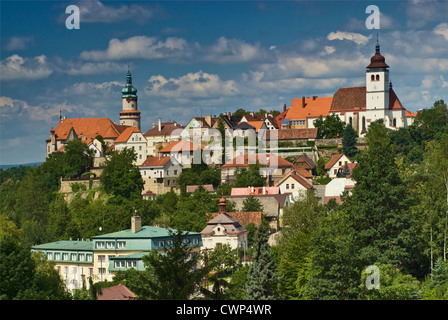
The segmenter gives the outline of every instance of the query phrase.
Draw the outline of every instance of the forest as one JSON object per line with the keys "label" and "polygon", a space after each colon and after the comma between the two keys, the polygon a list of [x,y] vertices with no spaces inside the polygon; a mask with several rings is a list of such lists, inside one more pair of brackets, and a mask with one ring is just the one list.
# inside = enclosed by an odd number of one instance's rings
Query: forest
{"label": "forest", "polygon": [[[264,222],[258,227],[250,226],[251,264],[242,265],[236,253],[223,246],[210,253],[210,269],[199,271],[179,270],[184,276],[181,284],[171,275],[159,271],[165,267],[182,264],[187,249],[180,246],[165,256],[151,254],[146,257],[147,271],[139,273],[133,270],[117,274],[114,283],[124,283],[142,299],[191,298],[193,292],[178,290],[181,285],[190,288],[204,277],[203,272],[216,271],[209,276],[214,289],[203,291],[202,299],[354,300],[448,300],[448,266],[447,262],[448,220],[448,106],[440,99],[432,107],[420,110],[413,124],[406,128],[395,131],[388,130],[381,122],[372,122],[366,134],[366,149],[350,151],[358,163],[350,177],[357,182],[351,193],[344,195],[342,205],[332,201],[323,206],[311,190],[304,200],[295,202],[283,211],[284,226],[279,233],[276,246],[267,245],[268,230]],[[221,193],[228,195],[232,186],[220,184],[219,168],[199,164],[183,171],[177,182],[181,193],[169,192],[158,196],[153,200],[143,200],[141,196],[143,185],[138,168],[131,163],[135,156],[131,151],[112,152],[105,164],[96,195],[81,196],[82,191],[68,203],[59,191],[61,178],[88,176],[92,158],[83,142],[75,140],[65,148],[65,153],[53,153],[38,167],[15,167],[0,171],[0,299],[93,299],[100,285],[72,294],[66,292],[50,262],[38,255],[31,255],[31,245],[66,239],[88,239],[96,235],[129,228],[130,216],[141,215],[143,225],[157,225],[178,230],[201,231],[205,226],[211,213],[219,211],[218,204]],[[235,186],[263,185],[264,180],[257,176],[258,168],[238,171]],[[200,189],[193,193],[185,193],[185,186],[191,184],[212,184],[219,189],[216,195]],[[366,270],[375,265],[379,271],[379,286],[373,289],[368,286],[371,274]],[[249,198],[243,211],[262,210],[259,202]],[[228,212],[233,210],[233,204],[228,202]],[[183,292],[182,296],[173,296],[175,292]]]}

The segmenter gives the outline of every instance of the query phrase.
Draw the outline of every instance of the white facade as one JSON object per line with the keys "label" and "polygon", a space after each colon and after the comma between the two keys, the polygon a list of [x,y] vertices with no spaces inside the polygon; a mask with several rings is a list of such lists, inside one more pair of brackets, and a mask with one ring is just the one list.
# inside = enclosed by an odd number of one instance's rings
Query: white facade
{"label": "white facade", "polygon": [[147,142],[145,138],[141,132],[133,132],[126,142],[115,142],[115,150],[121,151],[125,148],[133,149],[137,155],[137,158],[135,164],[138,165],[142,164],[146,159],[147,157],[147,150],[146,148]]}

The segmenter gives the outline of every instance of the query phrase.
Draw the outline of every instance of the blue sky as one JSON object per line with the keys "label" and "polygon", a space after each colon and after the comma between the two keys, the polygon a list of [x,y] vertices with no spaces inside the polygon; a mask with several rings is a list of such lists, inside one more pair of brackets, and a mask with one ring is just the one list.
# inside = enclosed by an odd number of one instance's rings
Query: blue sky
{"label": "blue sky", "polygon": [[[381,51],[390,67],[390,76],[394,89],[404,106],[411,111],[429,107],[438,99],[448,100],[448,0],[318,1],[122,1],[7,1],[1,0],[0,165],[45,161],[45,139],[49,137],[49,128],[57,124],[60,110],[69,117],[107,117],[117,122],[121,104],[121,92],[129,64],[139,98],[139,109],[142,113],[142,131],[147,131],[160,116],[163,121],[176,121],[184,125],[194,116],[219,113],[244,108],[248,110],[281,110],[284,103],[289,106],[293,98],[304,96],[332,96],[340,87],[364,85],[365,68],[374,52],[377,32],[380,40]],[[367,5],[377,5],[381,13],[379,30],[365,28]],[[80,29],[67,29],[65,8],[73,4],[80,8]]]}

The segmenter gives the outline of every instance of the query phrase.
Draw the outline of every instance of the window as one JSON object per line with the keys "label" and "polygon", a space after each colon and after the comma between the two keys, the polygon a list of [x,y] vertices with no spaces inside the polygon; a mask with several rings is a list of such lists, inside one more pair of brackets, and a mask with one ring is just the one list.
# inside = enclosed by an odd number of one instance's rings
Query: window
{"label": "window", "polygon": [[158,246],[160,247],[164,247],[164,241],[158,241]]}
{"label": "window", "polygon": [[96,242],[96,247],[97,249],[101,249],[105,247],[105,243],[103,242]]}
{"label": "window", "polygon": [[98,274],[105,274],[106,273],[106,269],[104,268],[98,268]]}
{"label": "window", "polygon": [[117,244],[117,248],[120,249],[121,249],[125,248],[126,242],[124,241],[118,241]]}
{"label": "window", "polygon": [[97,261],[100,262],[105,262],[105,256],[104,255],[100,255],[97,257]]}
{"label": "window", "polygon": [[107,249],[113,249],[114,247],[114,242],[110,241],[108,241],[107,243],[106,241],[106,245]]}
{"label": "window", "polygon": [[295,187],[295,185],[293,184],[291,184],[291,189],[294,189]]}
{"label": "window", "polygon": [[63,253],[62,260],[67,261],[68,261],[69,255],[68,257],[68,253]]}
{"label": "window", "polygon": [[87,254],[87,260],[88,262],[92,262],[93,260],[93,255],[91,254]]}
{"label": "window", "polygon": [[115,268],[119,268],[120,266],[120,262],[119,261],[115,261],[114,264]]}
{"label": "window", "polygon": [[77,257],[75,253],[72,253],[71,256],[71,261],[77,261]]}
{"label": "window", "polygon": [[286,189],[289,189],[289,184],[286,184]]}
{"label": "window", "polygon": [[174,175],[177,175],[177,170],[174,170]]}
{"label": "window", "polygon": [[380,77],[377,73],[376,77],[376,81],[379,81],[380,79]]}
{"label": "window", "polygon": [[199,242],[198,238],[193,238],[192,240],[192,244],[195,245],[199,244]]}
{"label": "window", "polygon": [[397,124],[396,118],[394,118],[393,121],[393,126],[396,126]]}
{"label": "window", "polygon": [[373,74],[371,76],[371,81],[375,81],[375,78]]}
{"label": "window", "polygon": [[79,261],[85,261],[85,254],[79,254]]}
{"label": "window", "polygon": [[61,254],[59,253],[55,253],[54,258],[56,260],[60,260],[61,256]]}

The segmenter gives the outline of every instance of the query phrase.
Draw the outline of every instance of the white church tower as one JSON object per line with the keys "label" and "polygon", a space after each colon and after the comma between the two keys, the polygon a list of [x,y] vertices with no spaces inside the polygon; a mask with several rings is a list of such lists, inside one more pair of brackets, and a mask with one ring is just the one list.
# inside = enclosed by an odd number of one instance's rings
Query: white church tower
{"label": "white church tower", "polygon": [[373,114],[377,115],[373,118],[384,118],[386,112],[389,108],[390,94],[389,71],[389,67],[385,62],[385,58],[380,53],[380,46],[377,39],[376,51],[369,64],[366,71],[366,109],[369,114],[369,111],[376,110]]}

